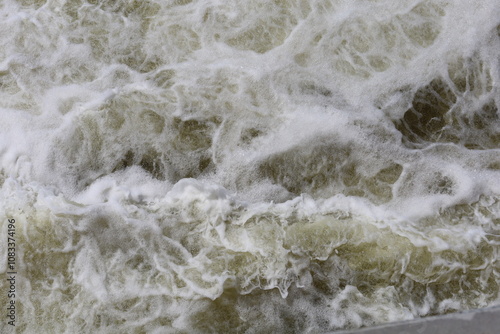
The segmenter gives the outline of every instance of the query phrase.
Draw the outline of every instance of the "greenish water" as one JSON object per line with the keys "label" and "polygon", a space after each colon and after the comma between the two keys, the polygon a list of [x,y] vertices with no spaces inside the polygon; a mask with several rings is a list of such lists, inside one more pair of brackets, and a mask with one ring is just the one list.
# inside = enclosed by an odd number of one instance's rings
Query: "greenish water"
{"label": "greenish water", "polygon": [[[2,333],[321,333],[496,305],[499,301],[500,201],[500,148],[499,95],[500,10],[495,0],[474,4],[467,1],[370,1],[314,0],[252,1],[0,0],[0,246]],[[15,219],[15,297],[8,297],[9,284],[9,219]],[[14,300],[16,307],[16,327],[8,324],[7,307]]]}

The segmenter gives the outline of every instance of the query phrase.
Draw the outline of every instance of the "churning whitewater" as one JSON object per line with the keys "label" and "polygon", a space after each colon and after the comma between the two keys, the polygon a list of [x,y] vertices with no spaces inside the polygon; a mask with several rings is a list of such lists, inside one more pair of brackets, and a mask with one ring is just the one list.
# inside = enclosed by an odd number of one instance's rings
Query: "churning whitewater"
{"label": "churning whitewater", "polygon": [[500,262],[500,7],[497,0],[474,1],[414,0],[112,0],[0,0],[0,289],[1,333],[322,333],[499,304]]}

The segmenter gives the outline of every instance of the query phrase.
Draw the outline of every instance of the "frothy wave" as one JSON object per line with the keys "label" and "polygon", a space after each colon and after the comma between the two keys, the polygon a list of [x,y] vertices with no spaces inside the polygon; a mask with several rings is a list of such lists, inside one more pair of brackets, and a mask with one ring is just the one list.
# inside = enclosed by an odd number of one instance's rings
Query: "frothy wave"
{"label": "frothy wave", "polygon": [[[10,218],[17,219],[19,330],[25,332],[108,333],[139,332],[164,333],[191,332],[323,332],[498,304],[500,226],[499,90],[500,12],[494,0],[478,5],[463,1],[298,1],[183,1],[5,0],[0,5],[0,120],[0,218],[4,235]],[[7,247],[0,244],[1,271],[6,273]]]}

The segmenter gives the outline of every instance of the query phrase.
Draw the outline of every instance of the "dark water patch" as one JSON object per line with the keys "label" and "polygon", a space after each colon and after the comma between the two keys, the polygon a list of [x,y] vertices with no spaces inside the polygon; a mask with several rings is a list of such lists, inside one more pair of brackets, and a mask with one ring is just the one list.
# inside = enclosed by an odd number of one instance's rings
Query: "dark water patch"
{"label": "dark water patch", "polygon": [[480,150],[496,148],[500,147],[500,130],[498,104],[491,82],[491,77],[487,66],[480,61],[466,61],[462,59],[449,66],[449,79],[439,77],[417,90],[412,99],[411,106],[404,114],[402,118],[394,122],[396,127],[403,135],[402,140],[404,145],[411,148],[421,148],[433,143],[451,143],[458,144],[473,150]]}
{"label": "dark water patch", "polygon": [[392,198],[392,186],[399,178],[403,169],[402,165],[396,162],[390,161],[380,164],[370,166],[370,162],[373,157],[365,157],[367,161],[363,161],[359,154],[355,152],[355,148],[348,145],[325,143],[321,144],[311,143],[310,147],[298,147],[273,155],[260,165],[259,172],[262,176],[270,179],[275,183],[284,187],[290,192],[297,195],[304,193],[319,197],[328,197],[341,193],[346,195],[366,197],[377,203],[389,202]]}

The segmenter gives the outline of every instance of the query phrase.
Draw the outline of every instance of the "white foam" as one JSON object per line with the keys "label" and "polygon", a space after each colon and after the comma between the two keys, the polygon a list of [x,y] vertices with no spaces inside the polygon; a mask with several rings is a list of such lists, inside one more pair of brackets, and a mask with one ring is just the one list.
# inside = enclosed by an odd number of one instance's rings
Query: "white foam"
{"label": "white foam", "polygon": [[[0,5],[0,163],[0,230],[6,232],[7,217],[19,222],[20,282],[30,288],[20,299],[27,331],[77,332],[83,325],[88,332],[225,332],[239,328],[243,332],[313,332],[362,326],[498,303],[498,232],[500,181],[498,152],[499,8],[495,0],[472,3],[465,1],[278,1],[149,1],[139,2],[3,1]],[[5,265],[5,246],[1,244],[0,257]]]}

